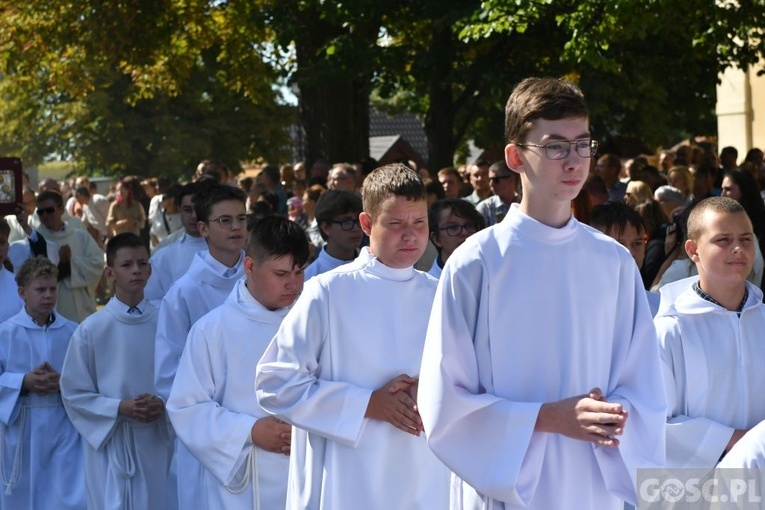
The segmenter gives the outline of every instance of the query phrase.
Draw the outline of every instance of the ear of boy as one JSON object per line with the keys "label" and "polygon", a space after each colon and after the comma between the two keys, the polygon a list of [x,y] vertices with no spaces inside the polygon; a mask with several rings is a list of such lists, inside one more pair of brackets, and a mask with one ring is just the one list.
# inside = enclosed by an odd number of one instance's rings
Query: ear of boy
{"label": "ear of boy", "polygon": [[359,216],[359,222],[363,232],[368,236],[371,236],[371,232],[373,221],[372,217],[366,212],[362,212]]}
{"label": "ear of boy", "polygon": [[700,261],[698,254],[698,247],[695,241],[690,239],[685,241],[685,249],[687,254],[691,260],[695,263],[699,263]]}
{"label": "ear of boy", "polygon": [[505,161],[509,168],[514,171],[518,173],[524,173],[525,171],[524,161],[520,153],[520,148],[513,143],[510,143],[505,148]]}

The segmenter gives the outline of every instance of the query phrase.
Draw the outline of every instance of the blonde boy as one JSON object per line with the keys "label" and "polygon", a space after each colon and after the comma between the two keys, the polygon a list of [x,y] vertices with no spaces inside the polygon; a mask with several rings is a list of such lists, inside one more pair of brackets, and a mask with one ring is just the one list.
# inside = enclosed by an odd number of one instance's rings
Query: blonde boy
{"label": "blonde boy", "polygon": [[363,211],[358,218],[371,243],[353,263],[310,279],[261,360],[256,375],[257,400],[267,410],[293,425],[287,509],[444,509],[448,499],[448,472],[427,447],[414,397],[429,311],[437,281],[412,267],[425,250],[428,234],[425,185],[417,174],[401,164],[383,166],[372,172],[364,182]]}
{"label": "blonde boy", "polygon": [[82,447],[80,435],[70,421],[63,406],[59,389],[59,378],[67,348],[77,324],[61,316],[55,309],[58,286],[58,268],[45,257],[37,256],[23,263],[16,273],[19,294],[24,302],[24,309],[0,325],[0,434],[3,438],[0,459],[3,464],[3,476],[0,491],[0,508],[9,509],[43,508],[70,509],[84,509],[86,505]]}
{"label": "blonde boy", "polygon": [[86,319],[75,332],[66,355],[61,380],[62,397],[69,416],[84,440],[86,485],[88,490],[88,507],[92,510],[111,508],[165,508],[165,495],[172,445],[162,400],[155,395],[153,352],[159,312],[144,297],[144,289],[151,272],[147,250],[141,239],[133,233],[122,233],[109,240],[106,247],[106,276],[114,284],[115,294],[104,308]]}
{"label": "blonde boy", "polygon": [[663,464],[663,420],[665,405],[661,389],[661,370],[654,330],[637,266],[628,252],[611,239],[578,222],[571,214],[571,203],[584,183],[598,144],[590,136],[587,108],[581,91],[574,84],[560,80],[528,78],[517,86],[506,103],[506,163],[520,175],[524,191],[520,204],[513,204],[502,222],[471,237],[454,252],[444,267],[430,320],[422,366],[418,404],[431,447],[454,473],[451,508],[594,510],[623,508],[620,499],[634,502],[636,469]]}
{"label": "blonde boy", "polygon": [[[761,290],[745,280],[754,262],[756,240],[750,220],[741,205],[729,198],[714,197],[702,201],[694,207],[688,219],[688,239],[684,245],[689,257],[696,265],[699,275],[662,288],[661,310],[655,321],[661,345],[668,405],[666,434],[668,467],[712,468],[733,447],[746,431],[765,418],[765,404],[759,392],[765,385],[765,344],[762,340],[762,333],[765,329],[765,309]],[[671,294],[677,297],[665,304],[665,298]],[[678,286],[686,288],[678,293]]]}

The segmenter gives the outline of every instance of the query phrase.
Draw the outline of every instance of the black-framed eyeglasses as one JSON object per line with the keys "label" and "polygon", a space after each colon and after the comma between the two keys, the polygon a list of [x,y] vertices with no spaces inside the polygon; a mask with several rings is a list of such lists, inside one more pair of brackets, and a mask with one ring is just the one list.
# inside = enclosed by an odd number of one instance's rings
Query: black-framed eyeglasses
{"label": "black-framed eyeglasses", "polygon": [[558,160],[563,159],[569,156],[572,144],[578,155],[583,158],[591,158],[597,153],[598,141],[590,139],[581,139],[579,140],[557,140],[542,144],[527,143],[523,144],[518,143],[514,145],[521,147],[532,147],[543,148],[547,159],[554,160]]}
{"label": "black-framed eyeglasses", "polygon": [[468,235],[474,234],[477,230],[476,226],[473,223],[463,224],[464,225],[455,224],[449,225],[445,227],[439,228],[440,231],[445,231],[449,237],[454,237],[461,236],[464,231]]}
{"label": "black-framed eyeglasses", "polygon": [[513,175],[502,175],[500,176],[488,177],[489,182],[496,185],[504,179],[508,179],[513,177]]}
{"label": "black-framed eyeglasses", "polygon": [[242,214],[237,216],[224,215],[214,219],[210,219],[209,222],[217,222],[222,229],[233,229],[235,223],[242,225],[246,227],[247,223],[247,214]]}
{"label": "black-framed eyeglasses", "polygon": [[57,207],[47,207],[43,208],[37,208],[36,212],[37,212],[38,216],[41,216],[45,214],[52,214],[56,211]]}
{"label": "black-framed eyeglasses", "polygon": [[358,219],[343,219],[341,220],[328,220],[328,223],[332,224],[336,224],[340,225],[341,229],[344,231],[351,231],[355,228],[360,228],[360,223]]}

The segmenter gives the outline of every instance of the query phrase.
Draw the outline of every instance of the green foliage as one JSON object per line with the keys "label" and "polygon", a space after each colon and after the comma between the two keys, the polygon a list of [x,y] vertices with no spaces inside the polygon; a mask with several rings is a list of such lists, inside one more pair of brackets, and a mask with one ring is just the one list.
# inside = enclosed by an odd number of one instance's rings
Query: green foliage
{"label": "green foliage", "polygon": [[408,110],[421,116],[428,135],[432,168],[448,163],[469,138],[483,147],[502,146],[503,105],[514,84],[528,75],[566,76],[579,82],[588,97],[594,133],[602,139],[635,136],[652,145],[667,144],[678,129],[690,134],[715,132],[715,84],[721,70],[733,64],[745,67],[757,64],[765,48],[765,2],[758,0],[467,0],[359,0],[352,2],[257,0],[83,0],[76,2],[57,0],[0,1],[0,113],[5,121],[0,137],[0,152],[19,154],[32,164],[52,157],[76,160],[89,169],[113,173],[189,173],[199,159],[216,157],[234,166],[246,159],[284,160],[289,143],[285,129],[298,113],[280,104],[273,85],[281,80],[299,85],[308,159],[355,160],[366,154],[368,131],[367,103],[371,91],[374,104],[391,112]]}
{"label": "green foliage", "polygon": [[73,3],[56,0],[32,0],[22,3],[0,0],[0,71],[0,113],[7,122],[0,136],[0,152],[22,155],[27,162],[36,163],[49,157],[74,159],[91,171],[101,170],[113,174],[125,173],[190,175],[199,160],[214,157],[237,169],[239,161],[288,158],[290,141],[285,130],[295,118],[293,109],[279,104],[273,85],[276,75],[255,50],[264,40],[264,30],[253,30],[260,23],[257,7],[245,2],[209,2],[194,0],[142,0],[131,2],[85,0]]}

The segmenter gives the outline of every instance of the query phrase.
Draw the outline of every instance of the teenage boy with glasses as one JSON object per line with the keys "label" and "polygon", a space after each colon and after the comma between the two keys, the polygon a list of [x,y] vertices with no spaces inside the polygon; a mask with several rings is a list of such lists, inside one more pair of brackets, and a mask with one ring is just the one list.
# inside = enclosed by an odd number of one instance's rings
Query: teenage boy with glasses
{"label": "teenage boy with glasses", "polygon": [[362,211],[362,200],[358,195],[350,191],[328,190],[320,196],[315,208],[315,217],[322,237],[326,243],[321,250],[316,259],[305,271],[305,281],[315,276],[329,271],[352,261],[357,257],[363,238],[363,233],[359,221],[359,215]]}
{"label": "teenage boy with glasses", "polygon": [[470,203],[462,199],[452,198],[446,198],[435,203],[429,210],[429,221],[430,239],[438,253],[428,273],[436,278],[440,277],[444,265],[455,249],[464,243],[466,239],[478,231],[484,228],[485,223],[483,218]]}
{"label": "teenage boy with glasses", "polygon": [[[187,273],[175,282],[161,302],[155,347],[155,385],[157,394],[167,402],[179,362],[189,331],[195,322],[214,308],[222,304],[244,272],[243,267],[244,249],[247,239],[246,210],[246,195],[240,188],[224,185],[214,185],[195,194],[193,203],[200,235],[206,240],[208,249],[196,253]],[[202,499],[201,489],[202,466],[180,442],[176,441],[175,459],[177,474],[178,508],[196,508]]]}
{"label": "teenage boy with glasses", "polygon": [[578,222],[571,213],[571,202],[583,186],[597,145],[591,141],[587,107],[579,87],[563,80],[528,78],[516,87],[506,105],[505,159],[509,167],[520,175],[524,191],[520,204],[513,204],[503,222],[469,238],[449,259],[442,274],[432,310],[422,362],[418,404],[430,446],[457,477],[452,484],[452,508],[595,510],[623,508],[623,500],[635,503],[636,468],[656,468],[664,464],[664,424],[666,407],[658,345],[640,275],[631,255],[615,241]]}

